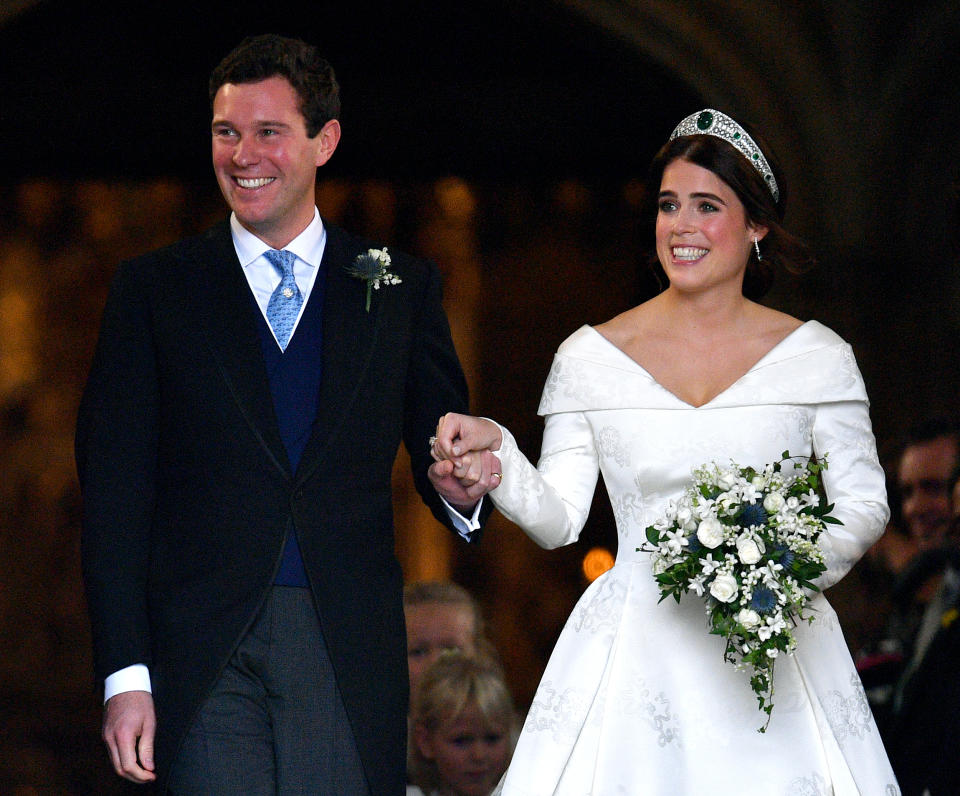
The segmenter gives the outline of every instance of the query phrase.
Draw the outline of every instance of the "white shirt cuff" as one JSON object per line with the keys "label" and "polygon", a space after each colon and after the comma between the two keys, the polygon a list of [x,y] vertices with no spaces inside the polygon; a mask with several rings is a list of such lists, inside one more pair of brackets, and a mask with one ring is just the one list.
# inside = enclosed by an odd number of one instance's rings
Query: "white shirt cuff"
{"label": "white shirt cuff", "polygon": [[116,694],[132,691],[145,691],[152,694],[151,682],[148,667],[143,664],[135,664],[117,671],[106,677],[104,685],[104,703]]}
{"label": "white shirt cuff", "polygon": [[474,533],[481,528],[481,524],[479,520],[479,516],[485,497],[480,499],[474,509],[470,518],[465,517],[447,501],[442,496],[440,496],[448,515],[458,533],[465,539],[469,541]]}

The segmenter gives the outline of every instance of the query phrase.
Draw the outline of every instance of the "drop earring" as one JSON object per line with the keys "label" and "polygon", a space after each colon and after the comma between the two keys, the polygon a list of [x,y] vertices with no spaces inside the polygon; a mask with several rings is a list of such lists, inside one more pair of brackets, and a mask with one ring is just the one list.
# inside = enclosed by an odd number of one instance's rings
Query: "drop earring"
{"label": "drop earring", "polygon": [[762,262],[762,257],[760,251],[758,242],[758,238],[754,237],[753,241],[758,262]]}

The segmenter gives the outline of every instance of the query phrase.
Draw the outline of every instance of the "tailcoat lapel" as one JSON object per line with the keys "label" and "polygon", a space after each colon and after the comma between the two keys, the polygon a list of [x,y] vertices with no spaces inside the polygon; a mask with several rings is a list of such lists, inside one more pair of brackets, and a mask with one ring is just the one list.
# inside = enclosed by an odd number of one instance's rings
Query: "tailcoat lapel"
{"label": "tailcoat lapel", "polygon": [[230,395],[237,404],[246,421],[275,466],[286,475],[290,475],[289,463],[279,432],[257,327],[257,319],[249,285],[237,258],[228,222],[217,226],[200,238],[196,250],[187,254],[186,273],[195,275],[196,281],[191,298],[198,324],[221,371]]}
{"label": "tailcoat lapel", "polygon": [[345,269],[362,251],[360,244],[341,229],[324,221],[327,237],[323,260],[325,283],[323,314],[323,369],[317,417],[297,472],[297,481],[306,480],[319,465],[325,454],[328,443],[344,422],[357,415],[351,412],[359,388],[370,365],[381,329],[383,303],[375,294],[368,313],[365,308],[366,286],[359,280],[349,275]]}

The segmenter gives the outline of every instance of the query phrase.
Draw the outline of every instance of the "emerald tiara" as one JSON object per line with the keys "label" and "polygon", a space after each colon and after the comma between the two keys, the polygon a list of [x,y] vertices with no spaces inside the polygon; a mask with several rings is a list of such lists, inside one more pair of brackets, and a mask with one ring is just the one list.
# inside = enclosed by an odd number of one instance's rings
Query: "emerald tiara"
{"label": "emerald tiara", "polygon": [[734,120],[722,112],[712,109],[704,109],[688,116],[678,124],[670,136],[670,140],[683,136],[703,134],[717,137],[727,142],[740,151],[761,175],[772,194],[775,201],[779,201],[779,189],[773,172],[763,153],[747,132]]}

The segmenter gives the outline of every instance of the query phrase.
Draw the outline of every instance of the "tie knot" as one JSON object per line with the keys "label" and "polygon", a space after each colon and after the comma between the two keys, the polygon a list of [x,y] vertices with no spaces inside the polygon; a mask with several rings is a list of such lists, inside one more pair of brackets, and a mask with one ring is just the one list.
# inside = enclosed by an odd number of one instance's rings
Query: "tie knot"
{"label": "tie knot", "polygon": [[296,258],[295,254],[287,250],[271,250],[266,251],[264,255],[273,266],[280,272],[282,276],[290,276],[293,272],[293,266]]}

